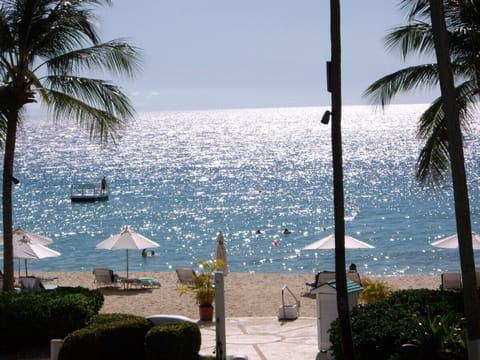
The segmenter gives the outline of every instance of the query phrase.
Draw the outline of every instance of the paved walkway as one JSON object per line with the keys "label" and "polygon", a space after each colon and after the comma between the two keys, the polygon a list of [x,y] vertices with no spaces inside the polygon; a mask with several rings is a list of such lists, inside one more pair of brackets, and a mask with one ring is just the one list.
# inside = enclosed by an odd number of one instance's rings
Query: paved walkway
{"label": "paved walkway", "polygon": [[[275,317],[247,317],[243,318],[226,318],[226,355],[247,355],[249,360],[285,360],[300,359],[311,360],[326,359],[326,354],[319,354],[317,342],[317,323],[316,318],[299,318],[295,320],[280,321]],[[215,350],[216,334],[215,323],[201,323],[202,342],[201,353],[205,355],[213,355]]]}

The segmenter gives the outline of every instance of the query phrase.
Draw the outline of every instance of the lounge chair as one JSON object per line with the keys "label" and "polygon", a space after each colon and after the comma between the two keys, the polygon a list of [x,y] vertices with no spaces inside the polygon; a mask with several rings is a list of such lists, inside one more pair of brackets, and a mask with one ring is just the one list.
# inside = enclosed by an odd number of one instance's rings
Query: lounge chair
{"label": "lounge chair", "polygon": [[196,277],[197,276],[194,270],[191,268],[181,267],[183,268],[177,268],[176,271],[178,279],[178,282],[182,284],[182,285],[186,285],[188,286],[193,285]]}
{"label": "lounge chair", "polygon": [[44,290],[43,284],[41,283],[40,279],[37,278],[32,276],[27,276],[25,277],[20,277],[20,285],[21,291],[35,291]]}
{"label": "lounge chair", "polygon": [[113,270],[105,268],[95,268],[93,269],[94,279],[94,283],[98,287],[117,287],[121,281],[121,278],[113,272]]}
{"label": "lounge chair", "polygon": [[440,289],[443,290],[459,290],[463,288],[462,279],[461,273],[442,273],[441,276],[441,282]]}
{"label": "lounge chair", "polygon": [[306,283],[308,291],[314,288],[315,288],[329,280],[334,280],[336,276],[335,277],[335,272],[327,271],[321,271],[323,272],[318,272],[315,276],[315,281],[310,283]]}
{"label": "lounge chair", "polygon": [[20,290],[23,291],[30,291],[51,290],[55,289],[59,286],[55,285],[44,285],[41,280],[41,278],[33,276],[23,276],[25,277],[20,277]]}
{"label": "lounge chair", "polygon": [[[311,283],[306,282],[307,290],[308,292],[317,287],[328,281],[337,279],[336,278],[336,274],[335,272],[327,271],[324,271],[317,273],[315,277],[315,281]],[[361,283],[360,276],[358,272],[354,271],[348,271],[346,275],[347,275],[347,279],[354,281],[358,283]]]}

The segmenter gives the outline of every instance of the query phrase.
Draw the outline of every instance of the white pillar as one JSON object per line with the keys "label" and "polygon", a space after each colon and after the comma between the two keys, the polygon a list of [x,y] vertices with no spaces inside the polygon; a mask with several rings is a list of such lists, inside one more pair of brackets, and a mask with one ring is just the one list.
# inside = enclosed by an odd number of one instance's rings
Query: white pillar
{"label": "white pillar", "polygon": [[61,348],[63,344],[63,340],[61,339],[51,339],[50,346],[50,360],[58,360],[58,355]]}
{"label": "white pillar", "polygon": [[226,342],[225,319],[225,309],[224,286],[224,276],[223,272],[215,272],[215,308],[216,336],[216,360],[226,360]]}

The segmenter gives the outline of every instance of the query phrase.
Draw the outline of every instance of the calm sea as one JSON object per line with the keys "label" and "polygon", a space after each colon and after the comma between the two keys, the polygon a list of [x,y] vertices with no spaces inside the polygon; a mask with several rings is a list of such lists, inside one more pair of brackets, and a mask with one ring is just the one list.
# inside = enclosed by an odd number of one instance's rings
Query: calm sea
{"label": "calm sea", "polygon": [[[91,271],[93,267],[104,266],[120,271],[125,270],[125,251],[96,250],[95,245],[126,225],[159,243],[154,257],[142,258],[139,251],[130,251],[130,271],[172,271],[178,266],[196,266],[197,259],[212,259],[215,253],[217,232],[224,231],[231,272],[310,273],[334,268],[334,250],[301,250],[304,246],[333,232],[332,160],[330,127],[319,123],[325,108],[312,107],[142,113],[138,114],[136,121],[120,132],[116,144],[100,145],[74,126],[36,119],[27,120],[19,133],[14,174],[22,183],[14,188],[14,225],[51,237],[54,241],[50,247],[61,252],[62,257],[29,261],[29,269],[48,271]],[[419,147],[415,134],[416,121],[425,105],[399,105],[390,107],[384,112],[368,106],[350,106],[343,109],[343,139],[346,233],[373,245],[375,249],[347,250],[347,263],[355,262],[363,274],[432,274],[459,269],[458,251],[433,248],[430,242],[456,232],[450,184],[435,191],[417,189],[414,180],[414,169]],[[479,163],[476,159],[480,149],[478,129],[465,140],[473,230],[479,231]],[[110,201],[101,203],[73,204],[68,199],[71,183],[99,182],[103,176],[107,178],[111,192]],[[284,235],[283,228],[288,228],[292,234]],[[258,228],[263,234],[254,234]]]}

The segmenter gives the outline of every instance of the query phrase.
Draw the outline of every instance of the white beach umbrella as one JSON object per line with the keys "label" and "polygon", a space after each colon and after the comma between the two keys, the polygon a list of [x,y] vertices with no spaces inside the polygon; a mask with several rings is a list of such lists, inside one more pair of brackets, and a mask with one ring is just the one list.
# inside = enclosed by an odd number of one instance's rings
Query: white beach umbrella
{"label": "white beach umbrella", "polygon": [[128,249],[136,249],[155,248],[160,246],[159,244],[132,230],[127,226],[119,233],[112,235],[107,239],[97,244],[96,249],[119,250],[126,250],[127,279],[129,276],[129,264]]}
{"label": "white beach umbrella", "polygon": [[[13,243],[24,239],[28,239],[31,243],[36,244],[47,245],[53,242],[53,240],[47,237],[34,233],[29,232],[24,230],[20,228],[17,228],[13,233]],[[0,244],[3,244],[3,232],[0,236]]]}
{"label": "white beach umbrella", "polygon": [[[453,249],[458,248],[458,235],[454,234],[431,243],[431,245],[436,247],[443,248],[448,248]],[[472,232],[472,241],[473,249],[477,250],[480,249],[480,235],[479,235],[474,232]]]}
{"label": "white beach umbrella", "polygon": [[226,277],[227,273],[228,275],[227,253],[226,249],[224,244],[225,240],[222,232],[218,232],[220,233],[217,236],[217,243],[216,258],[217,260],[221,260],[223,264],[222,265],[218,270],[222,271]]}
{"label": "white beach umbrella", "polygon": [[[28,275],[27,259],[42,259],[52,257],[57,257],[61,255],[61,253],[57,251],[51,249],[44,245],[37,243],[32,242],[29,237],[25,236],[25,237],[13,241],[13,256],[16,258],[25,260],[25,273],[27,277]],[[20,276],[20,264],[19,266],[19,278]]]}
{"label": "white beach umbrella", "polygon": [[[21,228],[18,228],[13,231],[12,237],[13,241],[13,254],[15,258],[21,259],[25,259],[25,272],[28,277],[27,259],[42,259],[44,258],[60,256],[60,253],[45,246],[43,246],[53,242],[53,240],[42,235],[26,231]],[[0,234],[0,244],[4,244],[4,239],[3,234]],[[20,261],[19,263],[19,277],[20,275]],[[3,252],[1,256],[3,259]]]}
{"label": "white beach umbrella", "polygon": [[[331,234],[331,235],[316,241],[304,247],[303,250],[327,249],[335,249],[335,234]],[[345,248],[353,249],[366,248],[375,248],[371,245],[345,234]]]}

